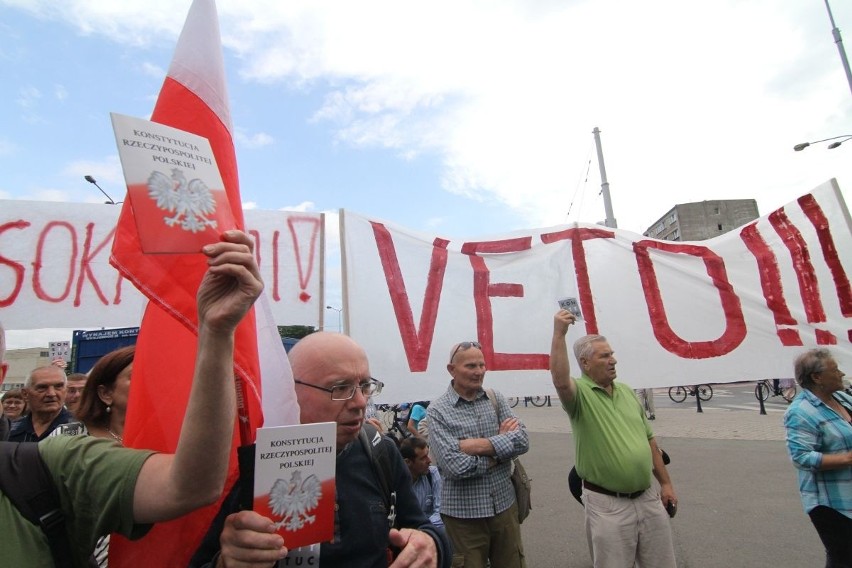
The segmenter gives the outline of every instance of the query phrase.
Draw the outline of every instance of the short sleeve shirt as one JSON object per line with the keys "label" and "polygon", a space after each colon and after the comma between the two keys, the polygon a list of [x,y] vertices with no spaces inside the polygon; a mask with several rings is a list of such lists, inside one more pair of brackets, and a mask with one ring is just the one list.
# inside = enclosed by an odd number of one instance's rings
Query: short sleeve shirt
{"label": "short sleeve shirt", "polygon": [[412,409],[409,416],[409,419],[414,421],[418,426],[422,419],[426,417],[427,413],[426,409],[422,405],[416,404]]}
{"label": "short sleeve shirt", "polygon": [[647,489],[650,485],[653,465],[649,441],[654,436],[642,409],[631,387],[617,381],[612,383],[613,391],[612,396],[586,376],[576,379],[577,394],[573,401],[563,407],[569,416],[574,434],[577,472],[581,478],[612,491],[628,493]]}
{"label": "short sleeve shirt", "polygon": [[[116,447],[113,441],[85,436],[59,436],[48,438],[39,444],[41,455],[56,483],[72,549],[74,566],[86,567],[86,560],[93,550],[99,537],[114,531],[132,539],[142,537],[151,526],[133,524],[133,499],[137,478],[144,462],[154,452]],[[46,538],[42,530],[23,518],[15,507],[4,495],[0,494],[0,552],[4,565],[53,568],[54,564]]]}

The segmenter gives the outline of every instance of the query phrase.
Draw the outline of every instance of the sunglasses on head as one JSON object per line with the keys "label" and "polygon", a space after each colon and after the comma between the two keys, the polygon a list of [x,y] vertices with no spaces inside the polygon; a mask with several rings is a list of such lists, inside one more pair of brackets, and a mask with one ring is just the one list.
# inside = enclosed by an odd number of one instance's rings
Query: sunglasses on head
{"label": "sunglasses on head", "polygon": [[455,356],[459,351],[463,351],[467,350],[471,348],[481,349],[481,343],[473,341],[470,342],[466,341],[458,344],[452,353],[449,362],[451,363]]}

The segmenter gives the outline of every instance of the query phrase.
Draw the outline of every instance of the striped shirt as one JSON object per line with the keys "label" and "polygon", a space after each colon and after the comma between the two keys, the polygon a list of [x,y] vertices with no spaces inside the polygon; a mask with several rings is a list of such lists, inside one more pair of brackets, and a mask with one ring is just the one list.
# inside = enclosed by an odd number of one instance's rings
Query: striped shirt
{"label": "striped shirt", "polygon": [[[507,510],[515,501],[514,489],[510,481],[511,469],[511,459],[528,451],[529,447],[528,435],[522,424],[518,430],[504,434],[499,434],[499,423],[514,416],[502,394],[496,393],[499,417],[484,390],[480,390],[473,401],[468,401],[458,395],[451,383],[446,392],[430,404],[427,413],[430,426],[430,444],[443,480],[443,487],[441,495],[441,512],[452,517],[463,518],[489,518]],[[497,464],[489,467],[492,457],[467,455],[459,450],[460,439],[487,438],[495,449]]]}
{"label": "striped shirt", "polygon": [[[821,505],[833,509],[852,519],[852,467],[819,471],[824,455],[848,452],[852,451],[852,426],[806,388],[791,404],[784,416],[784,424],[787,430],[787,449],[797,470],[802,503],[806,513]],[[852,397],[839,390],[832,396],[852,414]]]}

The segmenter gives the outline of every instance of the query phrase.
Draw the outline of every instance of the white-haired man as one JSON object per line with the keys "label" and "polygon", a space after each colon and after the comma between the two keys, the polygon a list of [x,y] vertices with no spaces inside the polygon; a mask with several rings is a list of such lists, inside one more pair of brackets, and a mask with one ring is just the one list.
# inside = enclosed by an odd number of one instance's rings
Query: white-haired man
{"label": "white-haired man", "polygon": [[[554,317],[550,364],[553,383],[571,423],[575,441],[576,469],[582,480],[587,539],[595,568],[638,565],[643,567],[672,568],[676,566],[669,518],[677,504],[677,497],[652,431],[643,410],[631,388],[616,379],[616,361],[613,350],[604,336],[586,335],[575,342],[573,350],[582,374],[577,380],[571,377],[566,342],[567,330],[577,319],[569,310],[560,310]],[[652,473],[660,484],[660,493],[652,485]],[[664,504],[672,511],[667,514]]]}

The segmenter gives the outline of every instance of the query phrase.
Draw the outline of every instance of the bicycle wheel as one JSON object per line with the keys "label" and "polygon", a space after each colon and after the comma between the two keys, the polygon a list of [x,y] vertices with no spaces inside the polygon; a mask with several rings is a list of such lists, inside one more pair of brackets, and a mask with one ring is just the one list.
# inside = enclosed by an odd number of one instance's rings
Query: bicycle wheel
{"label": "bicycle wheel", "polygon": [[519,402],[519,397],[509,397],[508,396],[507,401],[510,407],[514,407],[513,408],[517,406]]}
{"label": "bicycle wheel", "polygon": [[546,397],[544,396],[533,396],[535,397],[530,397],[530,401],[533,406],[538,407],[543,407],[546,403]]}
{"label": "bicycle wheel", "polygon": [[702,385],[697,385],[696,387],[698,395],[701,401],[709,401],[713,396],[713,390],[710,384],[704,384]]}
{"label": "bicycle wheel", "polygon": [[687,395],[687,389],[682,386],[678,386],[674,387],[670,387],[668,391],[668,395],[673,402],[680,403],[686,399]]}
{"label": "bicycle wheel", "polygon": [[770,394],[770,388],[766,381],[759,381],[755,388],[755,397],[759,400],[765,402],[769,398]]}
{"label": "bicycle wheel", "polygon": [[393,422],[393,413],[389,409],[387,410],[379,409],[376,414],[376,416],[383,425],[386,432],[390,429]]}
{"label": "bicycle wheel", "polygon": [[797,393],[797,387],[794,385],[788,387],[782,388],[782,396],[787,403],[791,403],[795,397]]}

